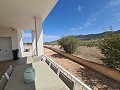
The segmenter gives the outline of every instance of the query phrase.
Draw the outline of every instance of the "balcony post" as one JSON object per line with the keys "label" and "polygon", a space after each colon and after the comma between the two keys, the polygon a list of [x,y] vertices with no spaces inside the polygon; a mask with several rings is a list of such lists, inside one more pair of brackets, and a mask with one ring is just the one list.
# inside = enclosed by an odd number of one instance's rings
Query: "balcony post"
{"label": "balcony post", "polygon": [[42,23],[42,19],[37,17],[33,18],[35,19],[35,28],[36,42],[36,54],[37,56],[41,56],[42,55],[44,50],[43,49],[43,36]]}
{"label": "balcony post", "polygon": [[35,30],[30,31],[32,32],[32,56],[36,56],[36,39]]}

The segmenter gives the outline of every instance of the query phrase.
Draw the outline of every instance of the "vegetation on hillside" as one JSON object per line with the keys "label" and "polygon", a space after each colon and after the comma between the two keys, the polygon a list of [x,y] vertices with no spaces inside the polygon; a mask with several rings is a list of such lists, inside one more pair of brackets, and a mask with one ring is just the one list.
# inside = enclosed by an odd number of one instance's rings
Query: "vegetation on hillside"
{"label": "vegetation on hillside", "polygon": [[98,45],[99,40],[98,39],[96,40],[80,40],[80,46],[81,46],[94,47],[98,46],[99,44]]}
{"label": "vegetation on hillside", "polygon": [[51,42],[45,42],[44,45],[58,45],[58,41],[53,41]]}
{"label": "vegetation on hillside", "polygon": [[106,55],[105,56],[105,59],[104,57],[103,62],[110,68],[119,68],[120,70],[120,34],[110,34],[106,36],[105,37],[100,39],[100,43],[98,44],[101,46],[99,46],[101,50],[102,54]]}
{"label": "vegetation on hillside", "polygon": [[26,43],[22,43],[25,45],[32,45],[32,43],[28,42]]}
{"label": "vegetation on hillside", "polygon": [[[111,33],[116,34],[120,34],[120,30],[116,30],[118,31],[108,31],[101,33],[95,34],[81,35],[77,35],[73,36],[76,37],[79,41],[80,39],[80,44],[81,46],[85,46],[89,47],[98,46],[98,40],[103,37]],[[55,40],[57,41],[46,42],[43,44],[48,45],[58,45],[58,41],[60,40]]]}
{"label": "vegetation on hillside", "polygon": [[78,38],[80,40],[90,40],[95,39],[93,40],[101,38],[111,33],[116,34],[120,34],[120,30],[115,31],[111,31],[111,28],[110,31],[106,31],[102,33],[94,34],[82,35],[77,35],[76,38]]}
{"label": "vegetation on hillside", "polygon": [[62,37],[58,42],[60,46],[61,44],[61,48],[63,48],[65,52],[72,54],[75,53],[80,44],[78,39],[73,36],[64,36],[66,37]]}

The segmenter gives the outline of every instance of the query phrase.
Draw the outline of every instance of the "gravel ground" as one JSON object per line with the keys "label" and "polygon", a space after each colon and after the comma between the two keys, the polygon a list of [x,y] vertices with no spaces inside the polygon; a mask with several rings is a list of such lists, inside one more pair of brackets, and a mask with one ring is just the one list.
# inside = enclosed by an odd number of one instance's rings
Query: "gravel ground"
{"label": "gravel ground", "polygon": [[[75,54],[74,55],[78,57],[82,58],[86,60],[100,64],[104,64],[101,59],[102,58],[104,58],[104,55],[100,53],[102,52],[96,47],[90,47],[84,46],[80,46],[78,52]],[[60,49],[60,46],[56,45],[54,45],[53,48],[58,49]]]}
{"label": "gravel ground", "polygon": [[85,67],[74,62],[68,59],[61,55],[56,53],[51,50],[45,48],[44,50],[46,55],[50,58],[56,62],[68,71],[73,74],[73,75],[81,80],[92,88],[94,89],[92,90],[120,90],[120,83],[117,82],[103,75],[98,73],[98,72],[95,71]]}

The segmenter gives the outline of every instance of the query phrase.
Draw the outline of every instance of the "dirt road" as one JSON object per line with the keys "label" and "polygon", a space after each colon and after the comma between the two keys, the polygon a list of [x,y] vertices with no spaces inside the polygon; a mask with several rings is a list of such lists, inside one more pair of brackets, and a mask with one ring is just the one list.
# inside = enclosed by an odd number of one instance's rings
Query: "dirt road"
{"label": "dirt road", "polygon": [[117,82],[111,79],[104,76],[105,75],[99,74],[99,73],[95,71],[85,67],[74,62],[68,59],[61,55],[56,53],[51,50],[45,48],[44,50],[46,55],[50,58],[56,62],[68,71],[73,74],[73,75],[81,80],[95,90],[120,90],[120,83]]}

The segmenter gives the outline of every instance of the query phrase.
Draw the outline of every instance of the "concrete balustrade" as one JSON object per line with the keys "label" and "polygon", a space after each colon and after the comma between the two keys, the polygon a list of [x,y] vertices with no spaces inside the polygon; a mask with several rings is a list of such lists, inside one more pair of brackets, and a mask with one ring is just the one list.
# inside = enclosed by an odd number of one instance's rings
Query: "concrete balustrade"
{"label": "concrete balustrade", "polygon": [[74,76],[66,70],[59,65],[55,62],[49,58],[45,55],[43,53],[42,57],[42,61],[47,61],[45,60],[49,61],[49,64],[47,65],[51,66],[53,64],[58,70],[57,69],[57,74],[60,78],[59,74],[60,76],[60,72],[61,72],[68,78],[72,81],[74,82],[73,90],[93,90],[85,84]]}

